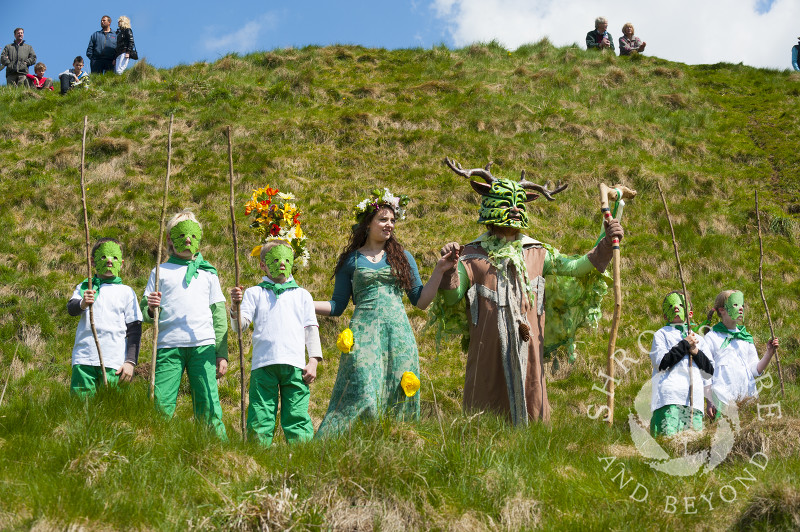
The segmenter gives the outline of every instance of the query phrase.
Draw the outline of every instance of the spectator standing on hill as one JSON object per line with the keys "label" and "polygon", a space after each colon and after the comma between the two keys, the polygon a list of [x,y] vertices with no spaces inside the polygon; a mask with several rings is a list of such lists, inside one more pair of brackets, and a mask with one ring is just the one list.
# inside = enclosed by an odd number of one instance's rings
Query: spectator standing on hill
{"label": "spectator standing on hill", "polygon": [[127,67],[130,59],[138,60],[138,55],[136,51],[134,40],[129,18],[126,16],[120,16],[118,20],[118,28],[116,32],[116,56],[115,71],[117,75],[121,75]]}
{"label": "spectator standing on hill", "polygon": [[77,56],[73,62],[73,68],[65,71],[58,75],[61,83],[61,94],[63,95],[67,93],[73,86],[77,86],[85,83],[88,84],[89,76],[87,72],[83,70],[84,62],[83,58],[81,56]]}
{"label": "spectator standing on hill", "polygon": [[798,37],[798,44],[792,47],[792,66],[795,71],[800,71],[800,65],[798,65],[798,59],[800,55],[800,37]]}
{"label": "spectator standing on hill", "polygon": [[613,37],[607,32],[608,22],[605,17],[598,17],[595,21],[595,29],[588,32],[586,36],[586,40],[587,50],[601,50],[610,49],[614,51]]}
{"label": "spectator standing on hill", "polygon": [[24,85],[27,83],[26,77],[29,67],[36,63],[36,56],[32,47],[24,41],[24,28],[16,28],[14,32],[15,41],[5,46],[0,57],[0,63],[7,68],[6,73],[6,77],[7,85],[11,86]]}
{"label": "spectator standing on hill", "polygon": [[114,70],[114,64],[117,54],[116,50],[117,46],[117,35],[111,31],[111,17],[105,14],[101,19],[101,29],[93,33],[86,51],[86,55],[90,61],[91,73],[101,73]]}
{"label": "spectator standing on hill", "polygon": [[630,55],[634,55],[638,53],[642,53],[645,49],[646,43],[642,41],[639,37],[634,36],[634,27],[632,23],[628,22],[623,25],[622,30],[623,36],[619,38],[619,56]]}
{"label": "spectator standing on hill", "polygon": [[46,65],[40,61],[34,66],[35,75],[26,74],[27,82],[32,88],[39,89],[48,89],[52,91],[54,90],[53,84],[51,79],[43,76],[46,70]]}

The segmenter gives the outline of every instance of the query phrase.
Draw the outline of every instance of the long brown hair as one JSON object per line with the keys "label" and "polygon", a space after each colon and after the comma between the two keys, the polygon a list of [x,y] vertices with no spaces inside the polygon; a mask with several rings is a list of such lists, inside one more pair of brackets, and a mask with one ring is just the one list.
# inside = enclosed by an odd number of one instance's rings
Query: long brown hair
{"label": "long brown hair", "polygon": [[[385,244],[384,249],[387,255],[387,263],[391,266],[391,271],[401,288],[408,290],[412,288],[412,277],[411,268],[404,251],[403,247],[396,238],[393,230],[391,235]],[[382,204],[374,211],[365,216],[360,222],[353,227],[349,241],[340,254],[333,273],[333,277],[344,266],[348,256],[356,250],[364,245],[366,241],[369,227],[375,216],[384,209],[390,210],[394,215],[394,211],[389,204]]]}

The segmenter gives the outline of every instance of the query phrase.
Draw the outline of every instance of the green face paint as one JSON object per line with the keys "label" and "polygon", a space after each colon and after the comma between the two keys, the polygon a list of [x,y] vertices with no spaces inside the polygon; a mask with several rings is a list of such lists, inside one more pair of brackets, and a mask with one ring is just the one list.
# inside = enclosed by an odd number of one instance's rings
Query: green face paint
{"label": "green face paint", "polygon": [[[190,220],[185,220],[176,224],[170,231],[170,237],[176,252],[179,253],[189,250],[194,256],[199,250],[200,243],[202,236],[202,230],[199,224]],[[187,237],[192,241],[187,245],[186,241]]]}
{"label": "green face paint", "polygon": [[[269,276],[274,280],[279,278],[284,274],[288,279],[292,274],[294,258],[293,250],[289,247],[284,245],[278,245],[271,248],[265,255],[265,263],[269,272]],[[282,264],[286,269],[281,269]]]}
{"label": "green face paint", "polygon": [[664,300],[662,306],[662,310],[665,317],[671,323],[677,316],[683,323],[685,320],[685,302],[682,294],[676,293],[670,293]]}
{"label": "green face paint", "polygon": [[744,323],[744,314],[743,310],[744,304],[743,293],[739,291],[735,291],[727,298],[725,305],[725,309],[732,320],[740,323]]}
{"label": "green face paint", "polygon": [[[100,244],[94,253],[95,269],[98,276],[106,276],[110,274],[118,278],[122,264],[122,252],[120,246],[114,242],[107,241]],[[109,265],[109,260],[110,258],[111,264]]]}
{"label": "green face paint", "polygon": [[528,217],[525,204],[527,197],[524,189],[520,187],[518,183],[507,179],[497,179],[492,184],[489,193],[482,196],[478,223],[503,227],[511,227],[523,229],[528,228]]}

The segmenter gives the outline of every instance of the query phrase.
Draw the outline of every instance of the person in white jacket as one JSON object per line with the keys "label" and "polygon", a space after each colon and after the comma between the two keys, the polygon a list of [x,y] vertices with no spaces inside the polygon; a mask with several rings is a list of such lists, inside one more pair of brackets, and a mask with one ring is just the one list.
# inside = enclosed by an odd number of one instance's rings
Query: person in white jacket
{"label": "person in white jacket", "polygon": [[[703,412],[704,388],[711,385],[711,377],[714,373],[714,366],[706,354],[706,346],[702,337],[687,328],[685,315],[686,307],[683,294],[678,291],[672,291],[664,299],[662,305],[663,316],[668,323],[654,334],[650,355],[653,368],[650,431],[653,436],[671,436],[687,429],[703,430]],[[691,366],[693,390],[691,400],[690,393],[689,354],[693,362]]]}
{"label": "person in white jacket", "polygon": [[712,357],[716,370],[713,377],[711,388],[713,400],[707,405],[707,414],[712,417],[717,417],[719,409],[750,397],[757,397],[755,378],[761,376],[779,345],[779,338],[773,338],[768,342],[765,354],[759,359],[752,335],[744,328],[744,300],[742,291],[726,290],[717,295],[713,308],[709,313],[709,320],[716,311],[721,321],[714,326],[704,339],[708,348],[708,354]]}

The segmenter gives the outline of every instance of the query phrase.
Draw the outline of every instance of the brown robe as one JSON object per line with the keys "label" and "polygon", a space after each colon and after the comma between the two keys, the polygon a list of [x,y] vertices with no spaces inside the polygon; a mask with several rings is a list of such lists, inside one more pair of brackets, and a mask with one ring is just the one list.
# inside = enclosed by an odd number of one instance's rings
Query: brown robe
{"label": "brown robe", "polygon": [[[549,422],[550,408],[547,393],[543,359],[545,314],[544,309],[544,280],[542,273],[547,252],[539,242],[529,239],[523,246],[523,256],[527,269],[528,280],[533,283],[532,302],[522,288],[514,265],[509,260],[501,263],[502,274],[489,262],[487,253],[476,241],[464,247],[460,259],[469,277],[470,288],[466,295],[467,311],[470,333],[470,341],[467,359],[463,401],[464,411],[490,411],[507,416],[515,426],[525,426],[531,420]],[[604,240],[588,254],[589,261],[602,272],[610,260],[610,245]],[[445,290],[459,288],[457,267],[443,278],[440,288]],[[519,325],[528,325],[530,337],[527,342],[522,339]]]}

